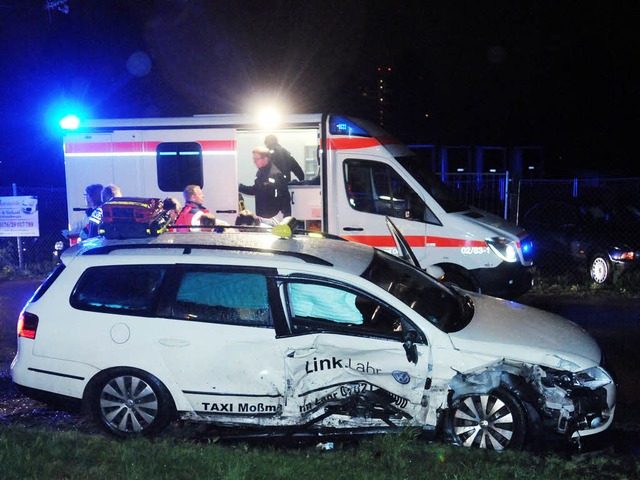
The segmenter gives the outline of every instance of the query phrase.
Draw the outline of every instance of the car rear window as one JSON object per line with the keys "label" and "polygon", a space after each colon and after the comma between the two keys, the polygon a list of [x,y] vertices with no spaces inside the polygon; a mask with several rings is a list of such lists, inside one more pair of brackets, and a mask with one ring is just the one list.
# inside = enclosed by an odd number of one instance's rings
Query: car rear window
{"label": "car rear window", "polygon": [[268,298],[267,278],[263,275],[256,273],[200,270],[198,271],[185,271],[179,283],[172,309],[172,317],[195,321],[263,327],[272,327],[272,321]]}
{"label": "car rear window", "polygon": [[71,305],[78,309],[130,315],[148,315],[153,312],[156,299],[159,288],[165,275],[165,268],[145,265],[143,266],[109,266],[88,268],[80,278],[71,296]]}

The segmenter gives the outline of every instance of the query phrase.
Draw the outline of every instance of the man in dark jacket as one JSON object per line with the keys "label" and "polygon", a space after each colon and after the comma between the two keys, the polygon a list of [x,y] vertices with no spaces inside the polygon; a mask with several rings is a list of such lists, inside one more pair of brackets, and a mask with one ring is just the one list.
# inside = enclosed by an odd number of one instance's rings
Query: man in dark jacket
{"label": "man in dark jacket", "polygon": [[272,163],[282,172],[288,182],[292,180],[291,173],[293,173],[301,182],[305,178],[303,169],[288,150],[283,147],[279,144],[276,136],[271,134],[266,136],[265,141],[265,145],[271,152],[270,158]]}
{"label": "man in dark jacket", "polygon": [[240,193],[255,196],[256,209],[256,214],[261,217],[268,219],[274,217],[281,211],[285,217],[291,214],[291,208],[287,184],[287,180],[283,174],[270,160],[270,149],[263,147],[257,147],[253,149],[253,159],[254,163],[258,169],[253,186],[248,186],[241,184],[239,186]]}

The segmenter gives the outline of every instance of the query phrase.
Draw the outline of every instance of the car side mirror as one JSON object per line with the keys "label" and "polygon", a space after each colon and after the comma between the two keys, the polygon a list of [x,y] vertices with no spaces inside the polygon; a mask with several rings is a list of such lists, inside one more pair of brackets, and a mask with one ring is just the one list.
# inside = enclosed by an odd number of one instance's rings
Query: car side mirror
{"label": "car side mirror", "polygon": [[408,331],[405,336],[403,346],[405,350],[406,356],[408,361],[412,363],[417,364],[418,358],[418,354],[417,347],[415,343],[417,336],[416,331]]}

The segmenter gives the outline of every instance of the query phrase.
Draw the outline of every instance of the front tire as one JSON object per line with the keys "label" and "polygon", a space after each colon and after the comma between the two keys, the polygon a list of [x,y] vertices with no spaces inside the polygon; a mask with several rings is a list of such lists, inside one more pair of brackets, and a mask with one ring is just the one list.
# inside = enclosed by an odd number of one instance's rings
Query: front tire
{"label": "front tire", "polygon": [[476,283],[469,275],[457,270],[445,269],[445,272],[443,280],[444,282],[453,284],[465,290],[475,292],[479,292],[479,289]]}
{"label": "front tire", "polygon": [[139,370],[122,368],[110,371],[97,379],[91,388],[88,397],[90,413],[96,422],[108,432],[122,438],[155,435],[162,431],[174,417],[175,407],[170,394],[166,388],[156,377]]}
{"label": "front tire", "polygon": [[505,449],[522,449],[525,443],[527,420],[524,408],[514,396],[505,390],[501,389],[495,389],[488,393],[465,395],[456,400],[449,411],[448,422],[448,430],[455,444],[467,447],[501,451]]}
{"label": "front tire", "polygon": [[611,265],[609,260],[606,254],[596,254],[592,259],[590,263],[590,274],[593,281],[598,284],[603,284],[607,282],[611,279]]}

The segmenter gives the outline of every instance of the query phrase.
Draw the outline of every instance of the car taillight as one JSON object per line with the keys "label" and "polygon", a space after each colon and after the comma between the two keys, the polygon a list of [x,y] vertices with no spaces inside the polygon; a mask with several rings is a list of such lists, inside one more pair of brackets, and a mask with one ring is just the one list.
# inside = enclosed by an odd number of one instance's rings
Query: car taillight
{"label": "car taillight", "polygon": [[18,322],[17,329],[18,337],[23,337],[33,339],[35,339],[36,333],[37,328],[39,319],[38,316],[27,312],[23,312],[20,316]]}
{"label": "car taillight", "polygon": [[620,254],[620,259],[622,260],[626,260],[633,261],[635,257],[635,252],[633,251],[625,251],[627,252],[622,252],[621,256]]}

